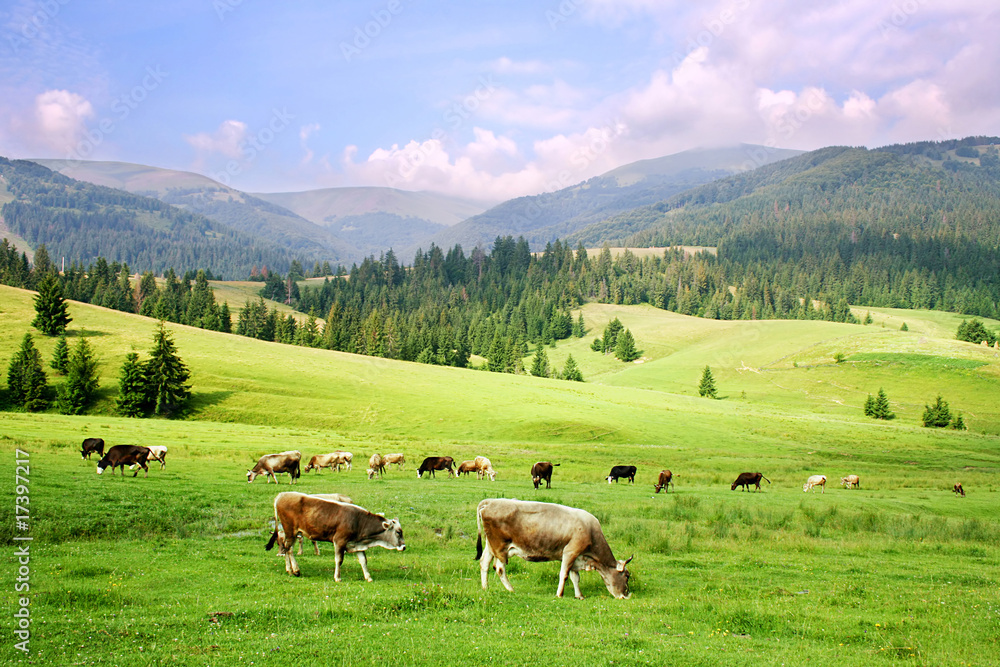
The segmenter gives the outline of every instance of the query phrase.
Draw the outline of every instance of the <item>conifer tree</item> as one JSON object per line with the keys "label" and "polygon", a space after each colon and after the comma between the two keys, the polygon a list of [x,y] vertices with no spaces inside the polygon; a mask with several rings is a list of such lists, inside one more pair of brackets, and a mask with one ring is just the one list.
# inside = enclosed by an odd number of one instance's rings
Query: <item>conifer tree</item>
{"label": "conifer tree", "polygon": [[698,390],[700,396],[715,399],[717,398],[717,392],[713,375],[709,366],[705,366]]}
{"label": "conifer tree", "polygon": [[616,357],[622,361],[627,363],[635,360],[640,356],[636,348],[635,341],[629,329],[626,329],[618,334],[616,338],[615,353]]}
{"label": "conifer tree", "polygon": [[960,413],[955,416],[950,425],[952,429],[959,430],[965,430],[966,428],[962,415]]}
{"label": "conifer tree", "polygon": [[43,410],[49,405],[46,396],[48,388],[47,380],[42,367],[41,356],[34,344],[30,333],[26,333],[22,341],[21,347],[9,363],[7,379],[9,397],[12,404],[17,407],[22,407],[29,411],[38,411]]}
{"label": "conifer tree", "polygon": [[903,322],[899,330],[905,332],[909,330],[907,324],[904,322]]}
{"label": "conifer tree", "polygon": [[890,409],[889,402],[886,394],[881,387],[872,403],[870,416],[877,419],[890,420],[895,418],[895,414]]}
{"label": "conifer tree", "polygon": [[50,363],[51,368],[63,374],[66,374],[69,362],[69,350],[67,340],[64,333],[58,340],[54,349],[52,359]]}
{"label": "conifer tree", "polygon": [[58,389],[57,409],[64,414],[80,414],[93,402],[98,388],[99,376],[97,372],[98,360],[86,338],[80,336],[70,355],[66,381]]}
{"label": "conifer tree", "polygon": [[542,344],[539,344],[536,349],[536,352],[533,359],[530,371],[532,376],[539,377],[549,377],[550,373],[549,364],[546,353]]}
{"label": "conifer tree", "polygon": [[616,316],[606,327],[603,334],[603,346],[605,354],[610,354],[616,349],[617,337],[624,327],[618,318]]}
{"label": "conifer tree", "polygon": [[864,412],[865,416],[874,417],[875,411],[875,398],[869,393],[864,405]]}
{"label": "conifer tree", "polygon": [[119,376],[119,391],[115,406],[117,414],[128,417],[141,417],[145,412],[147,401],[147,391],[143,368],[138,356],[135,352],[129,352],[121,368]]}
{"label": "conifer tree", "polygon": [[582,338],[586,335],[585,326],[583,315],[581,310],[578,317],[573,326],[572,333],[574,337],[578,338]]}
{"label": "conifer tree", "polygon": [[226,333],[232,333],[232,320],[230,310],[228,306],[228,302],[224,302],[219,311],[219,331]]}
{"label": "conifer tree", "polygon": [[951,414],[947,402],[943,400],[942,396],[938,394],[934,406],[925,405],[925,410],[922,417],[923,426],[941,428],[948,426],[951,421]]}
{"label": "conifer tree", "polygon": [[563,379],[570,381],[584,382],[584,379],[582,373],[571,354],[570,354],[567,359],[562,375]]}
{"label": "conifer tree", "polygon": [[148,400],[155,414],[160,415],[170,414],[182,408],[184,403],[190,397],[190,387],[187,383],[190,377],[190,372],[177,354],[176,347],[169,332],[165,329],[165,324],[161,321],[154,335],[154,345],[148,360],[143,363],[143,372],[146,382]]}
{"label": "conifer tree", "polygon": [[32,325],[46,335],[53,336],[63,333],[72,319],[68,314],[68,305],[63,297],[61,284],[58,277],[55,273],[50,272],[46,274],[38,288],[38,293],[34,298],[34,304],[36,315]]}

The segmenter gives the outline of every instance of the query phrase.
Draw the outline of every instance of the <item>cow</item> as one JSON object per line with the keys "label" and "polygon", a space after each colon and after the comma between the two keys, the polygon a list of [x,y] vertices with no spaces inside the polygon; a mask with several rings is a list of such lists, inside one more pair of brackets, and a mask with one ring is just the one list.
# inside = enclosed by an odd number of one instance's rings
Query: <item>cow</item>
{"label": "cow", "polygon": [[463,474],[467,475],[472,472],[477,472],[477,468],[474,460],[467,460],[460,463],[457,468],[456,477]]}
{"label": "cow", "polygon": [[[150,455],[147,461],[155,460],[160,462],[161,470],[165,469],[165,459],[168,449],[166,446],[155,445],[147,446],[150,451]],[[130,470],[135,470],[138,466],[138,464],[133,464],[129,466]]]}
{"label": "cow", "polygon": [[83,440],[82,445],[81,454],[83,459],[89,460],[92,453],[97,452],[100,458],[104,456],[105,441],[100,438],[87,438]]}
{"label": "cow", "polygon": [[270,551],[279,539],[279,525],[284,534],[280,541],[280,554],[285,557],[286,572],[295,576],[302,576],[292,551],[296,537],[300,533],[314,541],[327,541],[333,543],[335,550],[335,564],[334,581],[341,582],[340,572],[345,553],[356,553],[366,581],[373,581],[367,567],[366,549],[376,546],[402,551],[406,548],[399,519],[388,519],[355,505],[295,492],[282,492],[277,495],[274,502],[275,528],[265,548]]}
{"label": "cow", "polygon": [[669,486],[672,485],[672,474],[670,470],[664,470],[659,473],[658,483],[654,487],[657,494],[662,489],[666,488],[666,492],[669,492]]}
{"label": "cow", "polygon": [[480,480],[487,477],[492,481],[495,481],[496,473],[489,459],[482,456],[478,456],[474,459],[474,463],[477,474],[477,476]]}
{"label": "cow", "polygon": [[807,492],[817,486],[821,487],[823,493],[825,494],[825,486],[827,479],[825,475],[812,475],[807,480],[803,487],[803,492]]}
{"label": "cow", "polygon": [[[343,503],[352,504],[353,502],[351,498],[342,494],[334,493],[328,494],[308,494],[315,497],[316,497]],[[303,555],[303,545],[305,537],[300,533],[298,536],[298,541],[299,545],[297,555]],[[314,548],[315,555],[319,556],[320,554],[317,541],[312,541]]]}
{"label": "cow", "polygon": [[404,470],[405,458],[402,453],[394,453],[392,454],[387,454],[383,456],[383,460],[386,466],[393,464],[397,465],[400,470]]}
{"label": "cow", "polygon": [[380,454],[376,453],[370,457],[368,470],[367,471],[368,479],[373,479],[377,473],[380,478],[384,471],[386,463]]}
{"label": "cow", "polygon": [[482,588],[486,589],[489,568],[492,560],[501,582],[508,591],[514,591],[506,575],[506,566],[509,555],[516,555],[530,562],[561,560],[557,597],[563,597],[567,574],[573,585],[576,598],[582,599],[579,583],[579,571],[597,569],[612,597],[626,599],[631,595],[628,584],[630,574],[625,566],[633,559],[616,560],[595,517],[584,510],[556,504],[505,499],[484,499],[477,507],[478,534],[476,559],[480,561]]}
{"label": "cow", "polygon": [[739,474],[738,478],[732,483],[731,490],[735,490],[736,486],[743,486],[745,491],[749,491],[749,487],[752,483],[756,485],[756,490],[760,491],[760,482],[762,478],[770,484],[771,482],[759,472],[755,473],[744,472]]}
{"label": "cow", "polygon": [[247,471],[247,482],[251,484],[258,475],[268,476],[268,483],[272,480],[277,484],[276,473],[288,473],[290,477],[290,484],[294,484],[301,474],[300,463],[302,454],[296,450],[292,450],[275,454],[264,455],[257,462],[253,468]]}
{"label": "cow", "polygon": [[961,496],[961,497],[965,497],[965,493],[961,483],[956,483],[953,487],[953,492]]}
{"label": "cow", "polygon": [[841,478],[841,484],[847,488],[860,488],[860,479],[858,475],[852,475],[854,474]]}
{"label": "cow", "polygon": [[542,480],[546,480],[546,488],[551,488],[551,479],[553,471],[553,467],[561,465],[547,462],[537,462],[532,466],[531,475],[535,490],[538,489]]}
{"label": "cow", "polygon": [[345,456],[351,454],[348,452],[335,451],[331,453],[311,456],[309,463],[304,467],[304,472],[309,472],[314,469],[321,473],[322,468],[329,468],[339,471],[340,465],[346,465],[350,470],[350,459]]}
{"label": "cow", "polygon": [[[137,445],[116,445],[111,447],[97,464],[97,474],[102,474],[106,468],[110,467],[112,476],[116,467],[120,467],[123,478],[125,466],[136,464],[144,470],[144,477],[148,477],[148,468],[146,463],[151,454],[149,448]],[[137,468],[132,477],[136,477],[138,473]]]}
{"label": "cow", "polygon": [[609,484],[613,481],[616,483],[621,478],[627,478],[629,482],[634,484],[634,480],[637,470],[636,466],[620,466],[613,466],[610,473],[606,478]]}
{"label": "cow", "polygon": [[453,468],[454,460],[449,456],[443,457],[428,457],[423,460],[417,472],[418,478],[422,478],[423,473],[429,472],[433,478],[436,470],[448,470],[450,476],[457,476]]}

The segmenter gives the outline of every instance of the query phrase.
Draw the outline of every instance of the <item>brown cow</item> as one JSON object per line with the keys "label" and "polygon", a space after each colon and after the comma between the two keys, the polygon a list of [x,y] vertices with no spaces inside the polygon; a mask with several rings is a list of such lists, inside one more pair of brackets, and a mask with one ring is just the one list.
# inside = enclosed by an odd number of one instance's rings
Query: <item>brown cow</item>
{"label": "brown cow", "polygon": [[386,520],[383,516],[372,513],[358,506],[295,492],[284,492],[277,495],[274,502],[275,518],[275,528],[265,550],[270,550],[279,539],[279,524],[284,534],[279,543],[281,555],[285,556],[286,572],[299,577],[301,573],[292,551],[296,537],[300,533],[314,541],[329,541],[335,546],[335,581],[340,582],[340,571],[345,553],[356,553],[366,581],[373,581],[367,567],[366,549],[376,546],[402,551],[406,549],[399,519]]}
{"label": "brown cow", "polygon": [[376,453],[370,457],[368,470],[367,471],[368,479],[373,479],[376,474],[381,477],[384,472],[386,463],[381,455]]}
{"label": "brown cow", "polygon": [[752,483],[756,485],[756,490],[760,491],[760,482],[762,478],[770,484],[771,482],[759,472],[755,473],[744,472],[739,474],[738,478],[733,483],[730,490],[734,490],[738,486],[743,486],[744,490],[749,491],[749,487]]}
{"label": "brown cow", "polygon": [[350,470],[350,452],[335,451],[331,453],[312,456],[308,464],[305,466],[304,471],[308,472],[314,469],[321,473],[322,468],[330,468],[338,472],[341,465],[347,466]]}
{"label": "brown cow", "polygon": [[535,490],[539,488],[540,482],[544,479],[546,482],[546,488],[551,488],[551,479],[553,471],[553,467],[561,465],[545,461],[546,462],[537,462],[532,466],[531,475]]}
{"label": "brown cow", "polygon": [[[352,499],[349,497],[342,494],[334,493],[328,494],[308,494],[315,497],[316,497],[343,503],[352,504]],[[303,555],[303,545],[305,537],[300,533],[298,536],[299,545],[297,555]],[[314,548],[315,555],[319,556],[320,552],[318,546],[318,542],[312,541]]]}
{"label": "brown cow", "polygon": [[301,454],[297,449],[284,452],[262,456],[251,470],[247,471],[247,483],[252,483],[257,476],[264,475],[268,477],[268,484],[272,479],[277,485],[276,473],[289,473],[291,485],[301,474],[300,466]]}
{"label": "brown cow", "polygon": [[669,492],[669,486],[672,485],[672,474],[670,470],[664,470],[659,473],[658,483],[654,487],[656,493],[659,493],[661,489],[666,489],[666,492]]}
{"label": "brown cow", "polygon": [[[582,599],[579,583],[579,571],[596,569],[613,597],[627,599],[630,595],[628,583],[630,574],[626,566],[632,559],[616,560],[603,534],[598,519],[584,510],[556,504],[505,499],[487,499],[480,502],[477,508],[478,539],[476,559],[480,561],[482,588],[486,589],[491,560],[502,583],[509,592],[513,589],[506,575],[506,565],[509,555],[517,555],[530,562],[561,560],[557,597],[563,596],[567,574],[573,585],[576,598]],[[484,534],[486,539],[486,549],[482,547]]]}
{"label": "brown cow", "polygon": [[[120,467],[123,478],[125,466],[136,464],[144,470],[144,477],[148,477],[148,468],[146,464],[147,460],[150,456],[149,448],[137,445],[116,445],[111,447],[97,464],[97,474],[102,474],[107,467],[111,468],[112,476],[116,467]],[[132,477],[136,477],[138,473],[137,468]]]}
{"label": "brown cow", "polygon": [[860,488],[860,479],[858,475],[852,475],[854,474],[841,478],[841,484],[847,488]]}
{"label": "brown cow", "polygon": [[443,457],[426,457],[421,464],[417,472],[418,478],[422,478],[423,473],[429,472],[433,478],[436,470],[448,470],[450,476],[457,476],[453,468],[454,460],[449,456]]}
{"label": "brown cow", "polygon": [[953,487],[953,492],[960,495],[961,497],[965,497],[965,493],[961,483],[956,483]]}
{"label": "brown cow", "polygon": [[477,456],[474,460],[477,476],[480,480],[487,476],[491,481],[495,481],[496,473],[489,459],[482,456]]}
{"label": "brown cow", "polygon": [[456,477],[463,474],[467,475],[472,472],[477,472],[477,468],[474,460],[467,460],[459,463],[457,470]]}
{"label": "brown cow", "polygon": [[405,459],[404,455],[401,453],[395,453],[391,454],[387,454],[383,456],[383,460],[386,466],[393,464],[397,465],[401,471],[404,469]]}
{"label": "brown cow", "polygon": [[89,460],[91,455],[95,452],[97,452],[100,458],[104,456],[105,441],[100,438],[87,438],[83,440],[81,454],[83,459]]}

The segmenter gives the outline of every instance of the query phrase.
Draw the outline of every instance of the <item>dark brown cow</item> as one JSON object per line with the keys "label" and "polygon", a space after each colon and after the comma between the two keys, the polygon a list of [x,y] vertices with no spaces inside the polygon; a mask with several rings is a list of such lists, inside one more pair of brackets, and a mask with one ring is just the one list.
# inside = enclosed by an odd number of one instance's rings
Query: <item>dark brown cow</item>
{"label": "dark brown cow", "polygon": [[[106,468],[110,467],[112,476],[116,467],[120,467],[123,478],[125,466],[136,464],[144,470],[144,477],[148,477],[148,468],[146,464],[147,460],[150,456],[149,448],[137,445],[116,445],[111,447],[97,464],[97,474],[102,474]],[[138,473],[137,468],[132,477],[136,477]]]}
{"label": "dark brown cow", "polygon": [[953,487],[953,492],[960,495],[961,497],[965,497],[965,493],[961,483],[956,483]]}
{"label": "dark brown cow", "polygon": [[454,462],[453,458],[449,456],[443,457],[428,457],[423,460],[417,472],[418,478],[422,478],[423,472],[429,472],[433,478],[436,470],[448,470],[450,476],[457,476],[453,468]]}
{"label": "dark brown cow", "polygon": [[91,455],[95,452],[97,452],[100,458],[104,456],[105,441],[100,438],[86,438],[82,443],[82,448],[81,452],[82,458],[89,460]]}
{"label": "dark brown cow", "polygon": [[545,461],[546,462],[537,462],[532,466],[531,475],[535,490],[538,489],[542,480],[546,480],[546,488],[551,488],[551,479],[553,471],[553,467],[561,465]]}
{"label": "dark brown cow", "polygon": [[606,478],[609,484],[613,481],[617,483],[620,478],[624,478],[628,479],[630,483],[634,483],[634,480],[637,470],[636,466],[623,466],[613,466],[610,473]]}
{"label": "dark brown cow", "polygon": [[[345,553],[356,553],[366,581],[373,581],[367,569],[366,549],[375,546],[402,551],[406,549],[399,519],[386,520],[383,516],[372,513],[358,506],[294,492],[284,492],[277,495],[274,502],[275,518],[275,529],[265,549],[270,550],[277,541],[280,547],[280,554],[285,556],[286,571],[295,576],[300,576],[300,570],[292,552],[296,536],[301,534],[315,541],[327,541],[333,543],[336,553],[334,580],[340,582],[340,571]],[[284,533],[279,542],[279,526]]]}
{"label": "dark brown cow", "polygon": [[659,493],[661,489],[666,489],[666,492],[669,492],[669,486],[672,485],[672,474],[670,470],[664,470],[659,473],[658,483],[654,487],[656,493]]}
{"label": "dark brown cow", "polygon": [[[480,561],[482,588],[486,589],[491,560],[502,583],[509,592],[513,589],[506,575],[506,566],[509,555],[517,555],[530,562],[555,560],[561,562],[557,597],[563,596],[567,575],[574,586],[575,598],[583,598],[579,587],[580,571],[597,569],[609,592],[616,598],[629,598],[630,594],[628,583],[630,574],[626,566],[632,559],[616,560],[595,517],[584,510],[556,504],[505,499],[487,499],[480,502],[477,508],[478,537],[476,558]],[[486,539],[486,549],[483,544],[484,535]]]}
{"label": "dark brown cow", "polygon": [[749,491],[749,486],[752,484],[756,485],[756,490],[760,491],[760,482],[762,478],[770,484],[771,482],[759,472],[755,473],[744,472],[739,474],[738,478],[733,483],[730,490],[734,490],[738,486],[743,486],[745,491]]}
{"label": "dark brown cow", "polygon": [[297,449],[284,452],[262,456],[252,469],[247,471],[247,482],[251,484],[258,475],[266,475],[268,483],[272,480],[277,484],[276,473],[289,473],[291,485],[301,474],[300,466],[301,454]]}

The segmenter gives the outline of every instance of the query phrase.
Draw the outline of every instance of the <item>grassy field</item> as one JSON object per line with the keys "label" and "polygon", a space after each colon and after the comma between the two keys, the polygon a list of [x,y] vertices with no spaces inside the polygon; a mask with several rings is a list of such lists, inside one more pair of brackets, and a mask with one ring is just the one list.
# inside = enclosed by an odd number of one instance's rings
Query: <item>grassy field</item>
{"label": "grassy field", "polygon": [[[71,333],[88,337],[102,359],[102,398],[93,415],[0,413],[0,455],[7,459],[0,527],[9,558],[0,575],[5,609],[14,610],[14,449],[31,453],[32,656],[23,657],[8,644],[2,650],[6,664],[399,664],[684,664],[993,665],[1000,645],[1000,518],[1000,417],[995,406],[998,362],[990,351],[949,340],[960,319],[947,314],[878,310],[868,327],[811,322],[713,322],[643,308],[587,305],[588,337],[548,349],[557,366],[572,352],[589,382],[575,383],[426,366],[273,344],[169,324],[182,356],[192,369],[195,400],[188,420],[128,420],[109,414],[118,369],[127,351],[149,349],[154,321],[73,303]],[[511,561],[512,595],[491,574],[488,592],[479,587],[474,508],[483,497],[535,498],[584,508],[598,516],[616,557],[634,556],[631,600],[613,600],[595,573],[582,574],[584,601],[554,598],[559,564]],[[355,557],[345,559],[343,583],[333,583],[332,546],[301,556],[302,579],[290,578],[274,552],[265,552],[275,492],[292,488],[306,492],[340,492],[403,523],[407,552],[370,551],[371,585],[364,582]],[[245,483],[245,470],[260,454],[294,448],[312,454],[347,448],[356,455],[353,471],[304,475],[297,487]],[[95,463],[78,459],[79,443],[90,435],[109,442],[168,445],[167,469],[134,479],[94,475]],[[492,458],[499,480],[417,479],[413,471],[424,455],[450,455],[459,461],[479,454]],[[5,366],[32,319],[30,293],[0,286],[0,362]],[[626,365],[588,350],[589,342],[616,315],[637,335],[644,363]],[[938,391],[967,416],[970,432],[932,431],[919,427],[919,411]],[[408,468],[368,482],[362,464],[372,452],[405,452]],[[883,385],[899,418],[878,424],[861,416],[861,401]],[[743,470],[760,470],[772,481],[759,493],[730,492],[729,483]],[[559,462],[551,490],[533,490],[527,471],[536,460]],[[713,366],[723,400],[698,399],[694,388],[705,364]],[[636,486],[603,481],[612,464],[638,465]],[[676,485],[669,495],[652,493],[657,471],[672,468]],[[802,494],[802,482],[814,472],[828,475],[827,491]],[[848,473],[861,475],[861,490],[845,490],[836,483]],[[46,361],[55,341],[35,337]],[[965,499],[949,493],[957,480],[969,491]],[[910,332],[899,332],[893,318],[905,318]]]}

